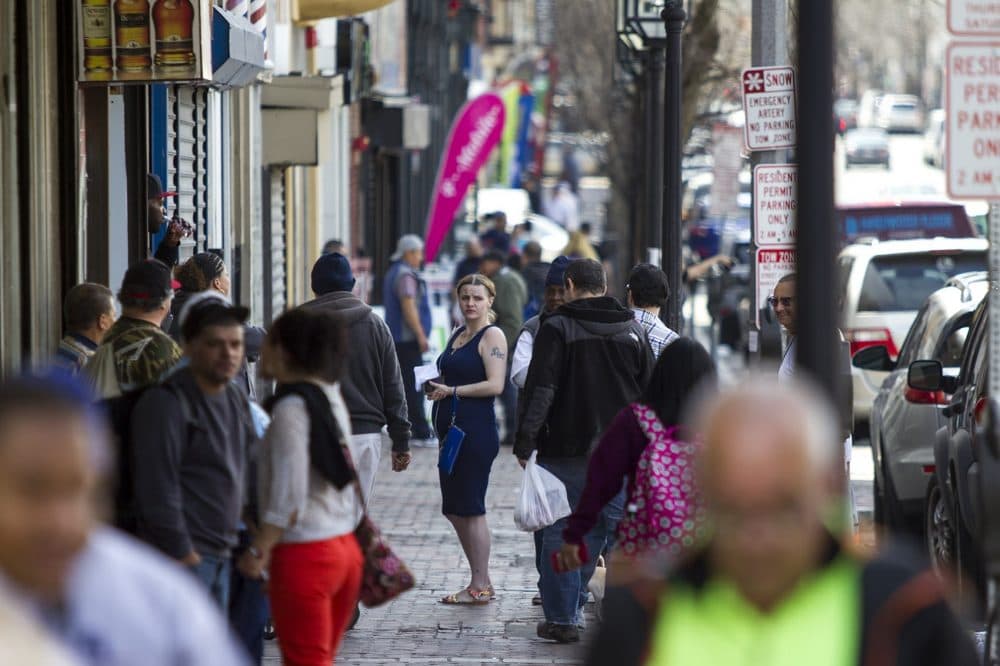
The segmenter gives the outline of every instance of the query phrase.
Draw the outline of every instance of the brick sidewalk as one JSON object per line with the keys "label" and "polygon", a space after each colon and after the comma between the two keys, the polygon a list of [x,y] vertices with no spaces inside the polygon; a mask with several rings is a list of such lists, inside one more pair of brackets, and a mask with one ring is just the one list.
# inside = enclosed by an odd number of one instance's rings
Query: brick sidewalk
{"label": "brick sidewalk", "polygon": [[[487,500],[488,516],[493,535],[491,576],[499,598],[485,607],[450,607],[438,603],[438,598],[461,589],[469,583],[468,566],[450,524],[441,514],[435,449],[415,449],[410,469],[400,474],[390,472],[388,450],[384,450],[372,510],[373,517],[395,550],[414,571],[418,587],[390,603],[375,610],[364,609],[357,627],[347,634],[337,659],[337,664],[573,664],[582,662],[580,645],[559,645],[536,638],[535,623],[543,618],[540,607],[532,607],[530,601],[536,590],[532,536],[515,529],[512,516],[520,482],[520,470],[509,448],[503,447],[493,469]],[[276,644],[268,644],[264,664],[281,663]],[[593,616],[588,614],[588,623],[593,626]]]}

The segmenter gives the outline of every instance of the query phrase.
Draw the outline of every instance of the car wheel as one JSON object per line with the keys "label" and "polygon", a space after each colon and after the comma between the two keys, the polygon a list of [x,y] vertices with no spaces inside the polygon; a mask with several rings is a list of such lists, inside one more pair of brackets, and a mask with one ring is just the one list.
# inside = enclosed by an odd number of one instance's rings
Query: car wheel
{"label": "car wheel", "polygon": [[939,576],[946,577],[953,575],[955,571],[955,542],[954,529],[947,503],[936,478],[931,478],[926,495],[925,518],[925,541],[932,566],[934,570]]}

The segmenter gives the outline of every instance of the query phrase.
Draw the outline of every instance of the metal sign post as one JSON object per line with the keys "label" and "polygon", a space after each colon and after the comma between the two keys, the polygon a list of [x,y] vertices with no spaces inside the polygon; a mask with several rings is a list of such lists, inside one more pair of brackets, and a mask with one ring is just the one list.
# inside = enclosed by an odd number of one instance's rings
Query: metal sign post
{"label": "metal sign post", "polygon": [[[751,289],[750,318],[747,344],[751,362],[756,363],[762,358],[780,361],[782,350],[782,338],[780,328],[773,320],[762,329],[760,320],[762,309],[766,307],[761,295],[766,299],[774,285],[768,285],[766,293],[761,287],[761,267],[758,258],[760,214],[758,204],[763,192],[758,189],[758,170],[763,165],[781,163],[787,160],[786,149],[773,147],[765,150],[756,150],[751,153],[751,163],[754,169],[753,213],[751,219],[751,275],[754,282]],[[751,63],[754,68],[777,67],[789,65],[789,57],[787,40],[788,20],[788,0],[752,0],[752,42]]]}

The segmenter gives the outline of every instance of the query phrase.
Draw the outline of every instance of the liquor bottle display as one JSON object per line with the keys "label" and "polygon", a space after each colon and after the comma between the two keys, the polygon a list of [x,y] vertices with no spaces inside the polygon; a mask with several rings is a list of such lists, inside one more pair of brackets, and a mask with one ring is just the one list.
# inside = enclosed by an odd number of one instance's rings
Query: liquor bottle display
{"label": "liquor bottle display", "polygon": [[114,8],[117,66],[122,71],[138,71],[149,70],[152,64],[149,22],[149,0],[115,0]]}
{"label": "liquor bottle display", "polygon": [[153,9],[153,16],[156,49],[155,62],[158,67],[166,69],[177,68],[187,68],[195,64],[193,37],[194,10],[190,0],[156,0]]}
{"label": "liquor bottle display", "polygon": [[82,12],[81,16],[84,46],[84,69],[88,71],[111,70],[113,66],[112,52],[111,15],[110,0],[82,0]]}

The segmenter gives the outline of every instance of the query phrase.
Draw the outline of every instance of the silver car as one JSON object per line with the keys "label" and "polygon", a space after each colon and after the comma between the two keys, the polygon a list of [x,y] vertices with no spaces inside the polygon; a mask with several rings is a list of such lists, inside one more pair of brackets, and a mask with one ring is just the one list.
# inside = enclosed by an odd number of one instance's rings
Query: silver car
{"label": "silver car", "polygon": [[885,346],[867,348],[854,356],[855,366],[871,370],[891,370],[874,399],[870,424],[870,439],[875,467],[874,504],[876,522],[917,536],[921,533],[923,505],[928,483],[934,472],[934,439],[936,431],[946,423],[940,409],[949,399],[943,393],[917,391],[907,386],[907,370],[911,362],[921,359],[939,360],[948,375],[957,376],[965,340],[972,322],[974,311],[988,291],[988,273],[974,272],[955,276],[929,297],[919,311],[900,350],[897,361],[892,361]]}

